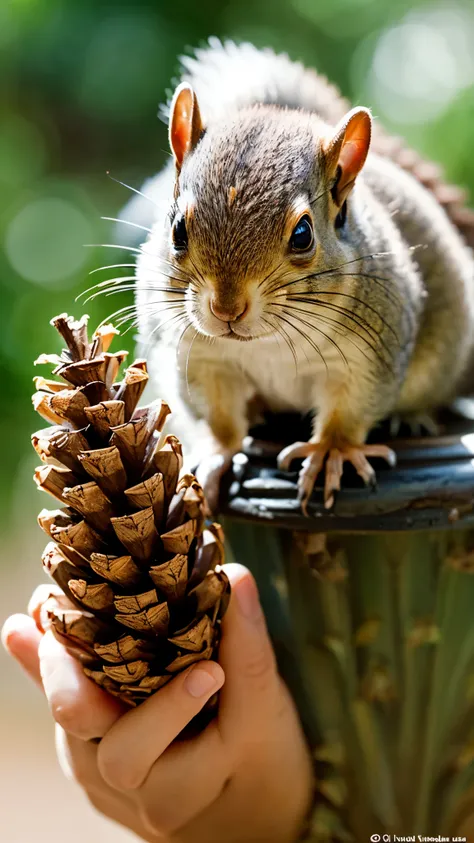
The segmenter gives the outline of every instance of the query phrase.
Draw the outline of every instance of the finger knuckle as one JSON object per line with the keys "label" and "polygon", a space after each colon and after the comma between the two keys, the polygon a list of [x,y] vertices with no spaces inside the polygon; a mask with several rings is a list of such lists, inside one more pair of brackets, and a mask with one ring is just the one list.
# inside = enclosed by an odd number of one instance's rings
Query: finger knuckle
{"label": "finger knuckle", "polygon": [[5,623],[2,629],[1,635],[2,641],[7,650],[14,649],[16,642],[20,640],[20,636],[14,626],[14,621],[17,616],[11,616]]}
{"label": "finger knuckle", "polygon": [[99,812],[107,815],[107,813],[104,809],[104,801],[101,797],[96,791],[92,790],[88,790],[84,787],[85,795],[89,803],[93,808]]}
{"label": "finger knuckle", "polygon": [[75,700],[68,697],[63,699],[62,694],[59,699],[52,699],[50,704],[53,717],[56,722],[67,732],[84,740],[88,740],[95,737],[89,713]]}
{"label": "finger knuckle", "polygon": [[61,767],[66,774],[68,779],[73,781],[87,793],[91,788],[92,772],[90,762],[85,753],[75,751],[65,736],[63,745],[58,747],[59,759]]}
{"label": "finger knuckle", "polygon": [[266,687],[272,680],[275,672],[275,661],[273,653],[270,647],[263,647],[260,651],[246,661],[243,670],[244,674],[244,678],[262,687]]}
{"label": "finger knuckle", "polygon": [[85,763],[77,758],[78,757],[71,756],[69,760],[69,767],[70,773],[75,782],[88,794],[90,790],[90,771]]}
{"label": "finger knuckle", "polygon": [[175,828],[165,821],[162,813],[159,804],[144,800],[140,800],[138,807],[138,812],[140,820],[146,832],[151,835],[157,835],[162,836],[172,834]]}
{"label": "finger knuckle", "polygon": [[139,818],[147,834],[160,840],[164,839],[168,840],[172,838],[174,840],[176,835],[182,826],[182,811],[181,807],[164,806],[163,803],[151,802],[148,799],[147,802],[143,801],[139,810]]}
{"label": "finger knuckle", "polygon": [[85,795],[89,803],[96,811],[105,816],[112,819],[116,818],[113,806],[103,793],[94,788],[84,788]]}
{"label": "finger knuckle", "polygon": [[41,614],[43,607],[50,599],[59,597],[62,593],[61,589],[54,584],[41,584],[36,587],[29,601],[27,609],[29,615],[34,619],[36,623],[39,623],[41,619]]}
{"label": "finger knuckle", "polygon": [[28,604],[29,608],[36,608],[37,605],[47,599],[52,593],[56,593],[53,586],[43,583],[35,587],[32,593]]}
{"label": "finger knuckle", "polygon": [[98,749],[97,758],[97,763],[99,771],[103,779],[113,788],[120,791],[128,791],[137,789],[141,783],[134,778],[126,759],[111,748],[106,739],[103,739]]}

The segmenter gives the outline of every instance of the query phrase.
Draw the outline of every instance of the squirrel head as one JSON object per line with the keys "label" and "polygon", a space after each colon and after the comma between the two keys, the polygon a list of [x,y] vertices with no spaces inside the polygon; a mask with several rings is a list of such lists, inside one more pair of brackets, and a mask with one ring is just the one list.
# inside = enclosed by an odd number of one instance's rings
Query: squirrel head
{"label": "squirrel head", "polygon": [[347,252],[345,225],[348,197],[367,156],[371,133],[371,118],[368,109],[358,108],[351,110],[335,129],[329,127],[313,114],[270,106],[258,105],[239,110],[204,126],[196,96],[189,84],[184,83],[177,89],[171,105],[169,135],[176,168],[174,203],[169,215],[168,259],[190,283],[186,303],[188,316],[198,331],[209,336],[248,340],[275,333],[287,294],[307,291],[309,279],[322,270],[337,264],[337,257]]}

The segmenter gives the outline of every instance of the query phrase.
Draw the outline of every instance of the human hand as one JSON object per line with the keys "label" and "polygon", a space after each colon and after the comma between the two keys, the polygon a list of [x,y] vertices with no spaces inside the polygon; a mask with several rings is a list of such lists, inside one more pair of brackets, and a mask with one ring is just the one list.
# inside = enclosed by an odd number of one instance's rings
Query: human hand
{"label": "human hand", "polygon": [[[80,665],[51,634],[38,629],[40,607],[55,587],[39,586],[30,603],[30,617],[16,614],[5,623],[3,638],[6,648],[44,690],[57,725],[57,746],[62,769],[82,786],[93,805],[103,814],[135,832],[142,840],[169,843],[289,843],[296,840],[311,798],[312,778],[310,759],[293,701],[277,672],[273,650],[268,637],[255,583],[246,568],[235,564],[224,566],[232,584],[232,598],[223,623],[219,662],[200,662],[178,676],[136,709],[130,710],[86,678]],[[202,733],[192,738],[177,739],[183,729],[217,690],[221,687],[218,714]]]}

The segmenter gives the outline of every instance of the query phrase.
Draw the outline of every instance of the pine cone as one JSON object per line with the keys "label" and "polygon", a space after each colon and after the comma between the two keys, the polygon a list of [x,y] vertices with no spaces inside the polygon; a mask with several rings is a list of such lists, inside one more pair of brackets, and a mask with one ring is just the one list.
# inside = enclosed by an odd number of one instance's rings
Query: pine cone
{"label": "pine cone", "polygon": [[142,409],[135,409],[148,379],[145,360],[137,360],[125,371],[122,382],[114,383],[127,352],[107,352],[116,330],[110,325],[102,326],[89,341],[86,316],[78,322],[64,314],[51,321],[68,345],[61,355],[43,355],[35,362],[55,364],[54,373],[67,383],[35,377],[34,407],[52,426],[33,434],[32,443],[44,464],[35,473],[36,484],[66,505],[63,509],[41,511],[38,522],[51,539],[43,554],[43,566],[64,592],[64,598],[49,601],[45,608],[55,634],[83,664],[86,674],[109,693],[132,705],[138,704],[193,662],[215,657],[219,641],[220,622],[229,601],[229,582],[220,567],[224,560],[223,537],[219,524],[205,524],[202,489],[193,475],[179,477],[182,466],[182,448],[177,438],[169,434],[161,444],[160,432],[171,409],[159,400]]}

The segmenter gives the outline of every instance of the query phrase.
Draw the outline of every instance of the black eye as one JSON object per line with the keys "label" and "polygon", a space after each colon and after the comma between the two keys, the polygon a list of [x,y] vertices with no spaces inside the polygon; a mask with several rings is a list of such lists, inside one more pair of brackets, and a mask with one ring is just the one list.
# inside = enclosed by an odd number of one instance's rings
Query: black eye
{"label": "black eye", "polygon": [[185,219],[184,215],[180,215],[175,221],[172,230],[172,240],[175,250],[181,252],[186,250],[188,246],[188,239]]}
{"label": "black eye", "polygon": [[296,252],[302,252],[307,251],[312,247],[314,239],[311,221],[308,215],[304,215],[298,222],[293,231],[290,241],[291,249]]}

